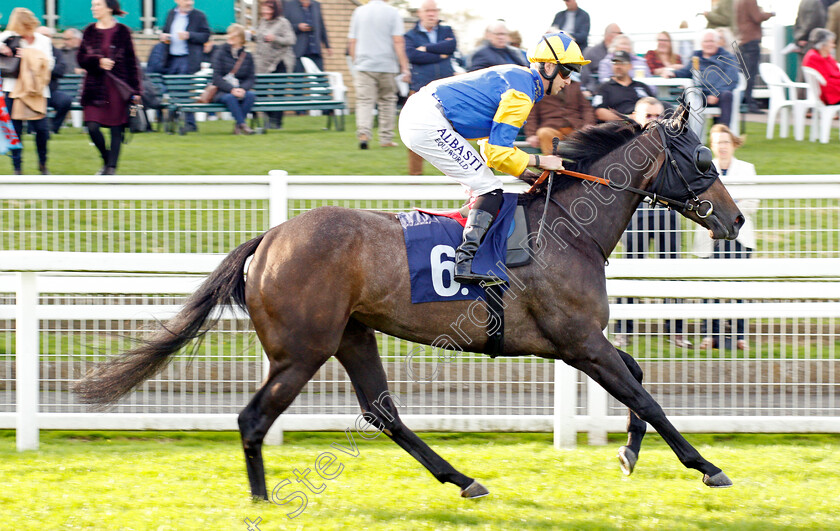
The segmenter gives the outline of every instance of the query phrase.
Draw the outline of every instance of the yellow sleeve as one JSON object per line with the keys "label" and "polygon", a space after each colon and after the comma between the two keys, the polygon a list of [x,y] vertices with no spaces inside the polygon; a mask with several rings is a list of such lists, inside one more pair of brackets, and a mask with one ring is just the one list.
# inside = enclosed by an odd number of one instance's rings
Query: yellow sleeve
{"label": "yellow sleeve", "polygon": [[534,103],[525,93],[510,89],[503,94],[498,108],[494,117],[489,138],[484,142],[480,144],[482,154],[490,167],[513,176],[518,176],[526,169],[529,159],[529,155],[513,145],[515,139],[530,113]]}

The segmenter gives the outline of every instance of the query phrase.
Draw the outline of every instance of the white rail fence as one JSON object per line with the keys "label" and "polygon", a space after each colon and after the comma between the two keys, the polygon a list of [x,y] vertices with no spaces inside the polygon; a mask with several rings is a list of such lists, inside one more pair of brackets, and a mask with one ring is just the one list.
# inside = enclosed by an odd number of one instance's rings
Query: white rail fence
{"label": "white rail fence", "polygon": [[[0,276],[0,428],[17,427],[20,448],[37,446],[37,429],[236,429],[236,415],[256,389],[262,374],[263,355],[246,317],[226,314],[191,362],[184,355],[108,413],[90,413],[69,394],[69,386],[95,362],[116,354],[131,344],[126,338],[175,313],[182,300],[219,261],[221,255],[183,254],[184,248],[228,251],[239,242],[303,210],[325,203],[385,210],[448,206],[458,203],[459,189],[443,178],[372,177],[289,177],[278,173],[269,177],[121,178],[120,183],[88,178],[54,178],[54,183],[0,183],[0,200],[25,214],[2,213],[4,248],[40,248],[105,251],[96,253],[0,253]],[[839,329],[837,237],[840,180],[832,176],[774,176],[729,187],[734,197],[790,201],[800,213],[768,227],[757,220],[759,238],[788,242],[752,260],[613,260],[608,268],[610,296],[636,297],[636,304],[612,304],[613,320],[634,319],[636,326],[630,351],[646,370],[646,385],[683,431],[840,431],[840,392],[837,388]],[[380,348],[392,391],[403,399],[405,420],[417,430],[505,430],[554,431],[557,444],[572,444],[574,432],[588,431],[592,442],[603,442],[606,432],[624,430],[624,408],[567,366],[535,358],[493,360],[469,353],[443,364],[429,357],[406,365],[413,344],[382,335]],[[281,420],[283,430],[345,429],[359,412],[348,378],[333,359],[324,366]],[[705,320],[729,320],[747,318],[748,353],[727,347],[708,351],[697,349]],[[102,211],[93,201],[105,201],[119,222],[105,232],[92,226]],[[667,339],[677,320],[683,320],[684,334],[696,342],[691,349],[679,349]],[[79,225],[75,210],[87,202],[89,237],[74,239]],[[233,227],[238,201],[260,201],[258,207]],[[232,201],[208,217],[199,201]],[[135,241],[123,247],[140,253],[112,253],[123,233]],[[131,221],[144,225],[148,240],[137,237]],[[797,239],[781,237],[780,233],[805,235]],[[233,233],[238,239],[219,247]],[[190,230],[205,235],[191,240]]]}

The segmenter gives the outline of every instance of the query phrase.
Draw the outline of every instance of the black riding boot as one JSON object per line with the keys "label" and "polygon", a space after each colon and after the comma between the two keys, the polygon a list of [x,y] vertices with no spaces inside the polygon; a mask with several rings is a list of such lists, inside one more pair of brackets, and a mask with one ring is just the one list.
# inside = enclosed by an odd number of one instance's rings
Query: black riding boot
{"label": "black riding boot", "polygon": [[456,251],[455,256],[455,268],[454,281],[463,284],[477,284],[483,281],[493,281],[498,279],[492,276],[473,273],[471,269],[473,260],[484,237],[492,224],[501,205],[502,197],[501,190],[497,190],[478,197],[469,213],[463,233],[463,241]]}

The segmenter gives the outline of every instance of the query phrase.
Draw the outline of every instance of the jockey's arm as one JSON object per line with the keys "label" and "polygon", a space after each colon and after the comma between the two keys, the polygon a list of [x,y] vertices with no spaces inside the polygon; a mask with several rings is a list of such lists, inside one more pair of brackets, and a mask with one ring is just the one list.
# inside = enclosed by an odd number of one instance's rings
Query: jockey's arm
{"label": "jockey's arm", "polygon": [[557,170],[562,169],[562,159],[553,155],[539,156],[539,165],[536,155],[530,155],[517,148],[513,144],[519,131],[530,113],[534,103],[527,95],[511,88],[503,95],[493,120],[490,135],[485,141],[480,142],[482,152],[490,167],[513,176],[522,176],[528,166],[537,167],[542,169]]}

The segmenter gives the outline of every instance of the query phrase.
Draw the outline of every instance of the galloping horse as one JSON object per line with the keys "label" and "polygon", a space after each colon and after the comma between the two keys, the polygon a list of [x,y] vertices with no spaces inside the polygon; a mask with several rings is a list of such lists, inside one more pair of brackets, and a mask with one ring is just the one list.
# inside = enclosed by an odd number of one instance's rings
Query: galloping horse
{"label": "galloping horse", "polygon": [[[209,317],[216,306],[238,304],[247,310],[270,363],[267,377],[238,418],[252,496],[267,499],[261,444],[270,426],[323,364],[334,355],[346,369],[366,418],[426,467],[439,481],[457,484],[463,497],[478,497],[489,493],[480,483],[456,470],[402,423],[392,400],[373,404],[387,393],[386,375],[377,349],[375,331],[429,345],[466,311],[471,301],[412,304],[403,230],[393,213],[322,207],[297,216],[233,250],[188,300],[178,314],[140,346],[93,369],[75,388],[87,403],[111,404],[162,368],[172,354],[207,331]],[[532,228],[542,222],[547,237],[536,242],[540,258],[517,270],[516,277],[527,287],[514,298],[507,293],[504,356],[534,355],[563,361],[588,375],[630,409],[628,444],[618,451],[624,473],[633,472],[648,421],[657,430],[685,466],[702,472],[704,483],[714,488],[732,485],[728,477],[693,448],[667,419],[661,407],[642,386],[642,371],[631,356],[613,347],[601,331],[608,325],[609,311],[604,265],[645,193],[676,206],[688,218],[708,228],[715,238],[735,239],[744,219],[715,172],[697,137],[686,126],[690,109],[678,108],[671,120],[656,122],[643,130],[636,125],[612,123],[580,131],[556,148],[559,154],[574,161],[573,169],[611,179],[609,187],[565,177],[541,193],[533,193],[526,209]],[[486,330],[466,320],[461,331],[471,339],[470,350],[481,351],[487,341]],[[575,216],[572,212],[588,197],[591,215]],[[243,273],[247,259],[253,255],[246,277]]]}

